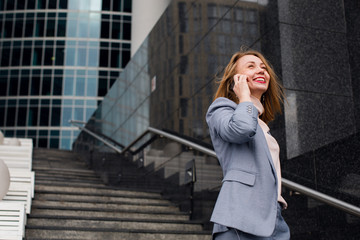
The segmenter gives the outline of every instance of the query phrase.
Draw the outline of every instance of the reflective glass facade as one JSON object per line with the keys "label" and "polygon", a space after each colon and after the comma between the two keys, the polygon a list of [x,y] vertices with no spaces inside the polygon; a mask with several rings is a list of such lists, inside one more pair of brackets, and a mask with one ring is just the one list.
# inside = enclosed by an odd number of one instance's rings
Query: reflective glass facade
{"label": "reflective glass facade", "polygon": [[[145,41],[126,67],[88,123],[88,128],[105,135],[126,146],[139,136],[149,126],[163,130],[210,147],[211,142],[205,118],[206,111],[211,103],[221,74],[233,54],[243,45],[259,50],[269,59],[286,89],[287,101],[284,105],[283,114],[270,124],[271,133],[279,142],[283,177],[357,206],[360,204],[360,164],[360,139],[359,128],[360,104],[359,85],[360,61],[360,21],[358,14],[360,7],[357,0],[331,1],[204,0],[200,1],[182,0],[173,0]],[[154,175],[163,177],[164,181],[174,182],[181,187],[186,187],[181,178],[184,174],[184,162],[195,159],[199,179],[195,184],[196,201],[203,206],[213,206],[221,183],[221,172],[212,171],[216,166],[216,161],[199,153],[160,138],[145,147],[144,156],[138,157],[135,146],[133,160],[139,158],[148,163],[144,168],[148,171],[146,176]],[[289,209],[283,212],[292,232],[292,239],[359,239],[359,219],[285,188],[283,195],[289,204]],[[91,158],[95,170],[102,171],[106,166],[118,177],[122,175],[112,169],[121,164],[120,159],[105,162],[102,153],[110,150],[82,131],[75,144],[82,153],[97,152],[97,157]],[[202,215],[204,221],[209,221],[212,208]],[[214,196],[212,204],[209,195]]]}
{"label": "reflective glass facade", "polygon": [[7,137],[29,137],[34,139],[34,146],[67,149],[71,149],[71,144],[78,134],[77,128],[69,124],[69,120],[87,121],[130,59],[131,7],[131,0],[14,0],[0,0],[0,127]]}

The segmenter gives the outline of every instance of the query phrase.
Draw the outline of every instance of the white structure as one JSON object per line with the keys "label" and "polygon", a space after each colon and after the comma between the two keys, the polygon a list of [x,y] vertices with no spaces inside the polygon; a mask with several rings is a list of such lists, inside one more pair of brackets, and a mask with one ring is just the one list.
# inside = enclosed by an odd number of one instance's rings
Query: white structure
{"label": "white structure", "polygon": [[172,0],[132,0],[132,20],[131,43],[131,57],[134,55],[142,43],[165,10],[171,1]]}

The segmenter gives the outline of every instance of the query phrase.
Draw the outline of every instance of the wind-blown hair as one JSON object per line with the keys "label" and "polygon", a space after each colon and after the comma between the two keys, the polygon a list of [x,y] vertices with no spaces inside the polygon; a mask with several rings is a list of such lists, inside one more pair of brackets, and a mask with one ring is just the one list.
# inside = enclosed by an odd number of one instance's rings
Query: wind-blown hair
{"label": "wind-blown hair", "polygon": [[281,105],[285,97],[284,93],[284,89],[280,82],[271,65],[260,52],[253,50],[249,49],[247,50],[241,50],[237,52],[231,57],[230,61],[224,70],[223,76],[219,83],[219,86],[215,95],[214,100],[220,97],[225,97],[233,101],[238,104],[239,100],[236,95],[234,91],[230,89],[230,86],[233,81],[233,78],[236,73],[236,64],[238,60],[242,57],[246,55],[253,55],[261,59],[261,60],[265,65],[270,76],[270,80],[268,88],[261,98],[262,103],[264,107],[264,112],[260,117],[266,124],[274,119],[276,114],[281,112]]}

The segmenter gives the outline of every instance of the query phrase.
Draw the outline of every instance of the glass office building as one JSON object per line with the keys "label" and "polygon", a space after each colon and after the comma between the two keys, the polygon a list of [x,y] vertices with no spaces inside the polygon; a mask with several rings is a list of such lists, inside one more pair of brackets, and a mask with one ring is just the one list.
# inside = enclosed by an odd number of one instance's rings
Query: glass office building
{"label": "glass office building", "polygon": [[131,0],[0,0],[0,128],[7,137],[26,137],[33,138],[35,147],[70,149],[71,144],[78,134],[78,129],[70,124],[69,120],[87,121],[130,59],[131,7]]}
{"label": "glass office building", "polygon": [[[155,134],[142,135],[149,126],[210,148],[211,142],[205,116],[217,88],[217,83],[231,56],[243,45],[261,51],[273,65],[286,90],[287,101],[283,105],[283,115],[279,115],[270,125],[271,133],[279,142],[283,177],[289,180],[354,205],[360,206],[360,133],[360,94],[360,57],[360,6],[358,0],[332,1],[277,1],[255,0],[173,0],[133,57],[86,125],[87,129],[109,137],[122,151],[140,137],[141,141],[127,149],[126,154],[110,156],[108,147],[84,131],[79,136],[73,147],[79,151],[87,162],[101,177],[123,187],[128,179],[135,176],[134,172],[123,170],[130,159],[138,166],[138,180],[148,177],[142,184],[151,187],[150,176],[156,186],[169,184],[174,195],[182,197],[179,202],[189,201],[189,195],[178,193],[181,189],[186,187],[185,176],[189,169],[187,163],[193,159],[196,164],[196,181],[194,188],[196,218],[208,223],[222,181],[222,173],[215,159],[188,147],[176,143]],[[282,213],[290,227],[293,240],[344,239],[360,239],[360,219],[284,187],[283,195],[290,207]],[[158,178],[163,180],[160,184]]]}

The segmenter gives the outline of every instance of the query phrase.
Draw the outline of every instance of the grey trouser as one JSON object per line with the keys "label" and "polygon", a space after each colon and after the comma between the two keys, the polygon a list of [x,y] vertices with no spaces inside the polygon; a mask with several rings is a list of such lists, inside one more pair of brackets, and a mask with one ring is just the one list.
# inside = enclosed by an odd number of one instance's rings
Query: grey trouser
{"label": "grey trouser", "polygon": [[275,224],[275,228],[271,236],[267,237],[261,237],[242,232],[236,229],[232,228],[229,230],[225,232],[216,233],[214,236],[214,240],[289,240],[290,238],[290,232],[289,228],[287,224],[284,220],[281,214],[282,209],[280,204],[278,204],[277,215],[276,223]]}

